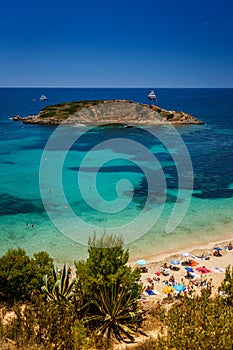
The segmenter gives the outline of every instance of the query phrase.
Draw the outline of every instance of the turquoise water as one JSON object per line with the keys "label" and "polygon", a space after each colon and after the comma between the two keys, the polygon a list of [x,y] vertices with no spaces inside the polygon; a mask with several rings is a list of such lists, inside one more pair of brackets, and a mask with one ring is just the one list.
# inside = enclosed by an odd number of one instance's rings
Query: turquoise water
{"label": "turquoise water", "polygon": [[[172,250],[178,250],[186,245],[203,243],[224,238],[228,234],[232,234],[233,184],[233,89],[158,89],[158,105],[165,109],[186,111],[205,121],[204,125],[177,126],[176,131],[168,127],[148,128],[96,128],[87,131],[83,128],[71,127],[62,129],[23,124],[9,119],[16,114],[23,116],[36,114],[46,105],[67,101],[86,99],[130,99],[147,104],[147,89],[0,89],[1,160],[0,256],[10,248],[21,246],[30,254],[42,250],[48,251],[58,263],[70,263],[86,256],[86,242],[93,232],[119,233],[123,235],[130,250],[130,259],[153,256]],[[188,209],[183,218],[171,233],[167,226],[170,218],[177,219],[184,209]],[[190,187],[192,176],[187,156],[190,156],[194,179],[193,189]],[[48,101],[40,102],[39,97],[43,93],[48,97]],[[46,143],[54,137],[56,142],[45,149]],[[73,137],[75,141],[68,148],[67,141]],[[59,188],[62,183],[62,194]],[[171,213],[176,210],[175,216]]]}

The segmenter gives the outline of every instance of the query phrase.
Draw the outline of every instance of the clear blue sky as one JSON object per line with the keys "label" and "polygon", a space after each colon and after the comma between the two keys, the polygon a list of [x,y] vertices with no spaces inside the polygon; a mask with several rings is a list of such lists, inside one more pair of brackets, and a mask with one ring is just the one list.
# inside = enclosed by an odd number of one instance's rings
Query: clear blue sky
{"label": "clear blue sky", "polygon": [[2,0],[0,6],[0,86],[45,86],[109,87],[233,87],[233,0],[136,0],[100,1],[88,0],[56,0]]}

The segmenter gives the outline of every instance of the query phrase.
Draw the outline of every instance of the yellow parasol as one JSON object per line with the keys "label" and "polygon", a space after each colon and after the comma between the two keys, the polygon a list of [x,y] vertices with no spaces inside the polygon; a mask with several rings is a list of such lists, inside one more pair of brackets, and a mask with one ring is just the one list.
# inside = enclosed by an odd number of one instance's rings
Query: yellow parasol
{"label": "yellow parasol", "polygon": [[167,294],[171,294],[174,293],[174,288],[171,286],[165,286],[163,289],[163,293]]}

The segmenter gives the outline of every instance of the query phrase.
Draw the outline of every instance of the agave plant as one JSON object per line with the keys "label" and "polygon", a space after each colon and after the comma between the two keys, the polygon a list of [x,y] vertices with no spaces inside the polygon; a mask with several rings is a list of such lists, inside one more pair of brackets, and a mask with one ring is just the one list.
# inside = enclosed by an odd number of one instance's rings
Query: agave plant
{"label": "agave plant", "polygon": [[115,338],[119,341],[134,341],[134,338],[137,333],[137,329],[142,318],[142,312],[137,306],[135,297],[133,297],[131,292],[124,288],[117,283],[110,288],[105,286],[101,288],[98,294],[99,298],[92,301],[95,305],[97,309],[96,315],[88,317],[85,321],[88,323],[92,323],[97,330],[97,335],[106,336],[108,345],[109,347],[111,344],[112,338]]}
{"label": "agave plant", "polygon": [[74,288],[76,280],[74,277],[70,282],[69,274],[68,276],[66,269],[66,266],[64,265],[61,275],[57,274],[53,266],[53,273],[54,285],[51,291],[49,291],[48,284],[48,279],[46,274],[43,278],[43,280],[44,284],[41,289],[43,293],[47,296],[47,300],[50,301],[58,303],[63,302],[68,303],[71,298],[73,297],[74,293]]}

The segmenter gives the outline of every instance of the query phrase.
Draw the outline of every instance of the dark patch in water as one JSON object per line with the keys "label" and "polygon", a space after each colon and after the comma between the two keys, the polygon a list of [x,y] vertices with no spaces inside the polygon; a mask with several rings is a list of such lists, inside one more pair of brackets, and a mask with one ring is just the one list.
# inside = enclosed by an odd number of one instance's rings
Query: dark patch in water
{"label": "dark patch in water", "polygon": [[1,206],[0,207],[0,214],[1,216],[6,215],[13,215],[25,213],[40,213],[44,211],[41,201],[38,205],[34,205],[35,201],[35,200],[21,198],[7,194],[8,193],[4,193],[0,195]]}
{"label": "dark patch in water", "polygon": [[10,161],[2,161],[1,163],[3,164],[12,165],[16,164],[16,162]]}
{"label": "dark patch in water", "polygon": [[205,199],[214,199],[227,198],[231,198],[233,195],[233,190],[229,189],[223,189],[219,190],[209,190],[203,191],[200,193],[193,193],[193,196],[198,198]]}
{"label": "dark patch in water", "polygon": [[124,165],[126,166],[111,166],[96,168],[98,167],[70,167],[69,170],[76,171],[88,172],[92,172],[113,173],[126,172],[139,173],[143,173],[143,171],[137,166],[128,166]]}
{"label": "dark patch in water", "polygon": [[0,155],[4,155],[2,156],[7,155],[11,154],[11,151],[0,151]]}
{"label": "dark patch in water", "polygon": [[25,145],[21,145],[20,148],[20,150],[33,150],[44,149],[46,144],[46,142],[44,139],[43,141],[30,144]]}
{"label": "dark patch in water", "polygon": [[[166,203],[175,203],[177,200],[177,196],[166,193],[165,194],[166,188],[163,191],[163,188],[158,184],[156,185],[157,189],[158,190],[155,189],[150,195],[150,199],[151,203],[163,204],[166,199]],[[134,189],[134,200],[140,205],[144,205],[147,199],[148,195],[148,185],[146,177],[143,177],[140,182],[138,186]],[[167,188],[174,188],[171,184],[167,184]],[[171,179],[167,179],[168,183]]]}

